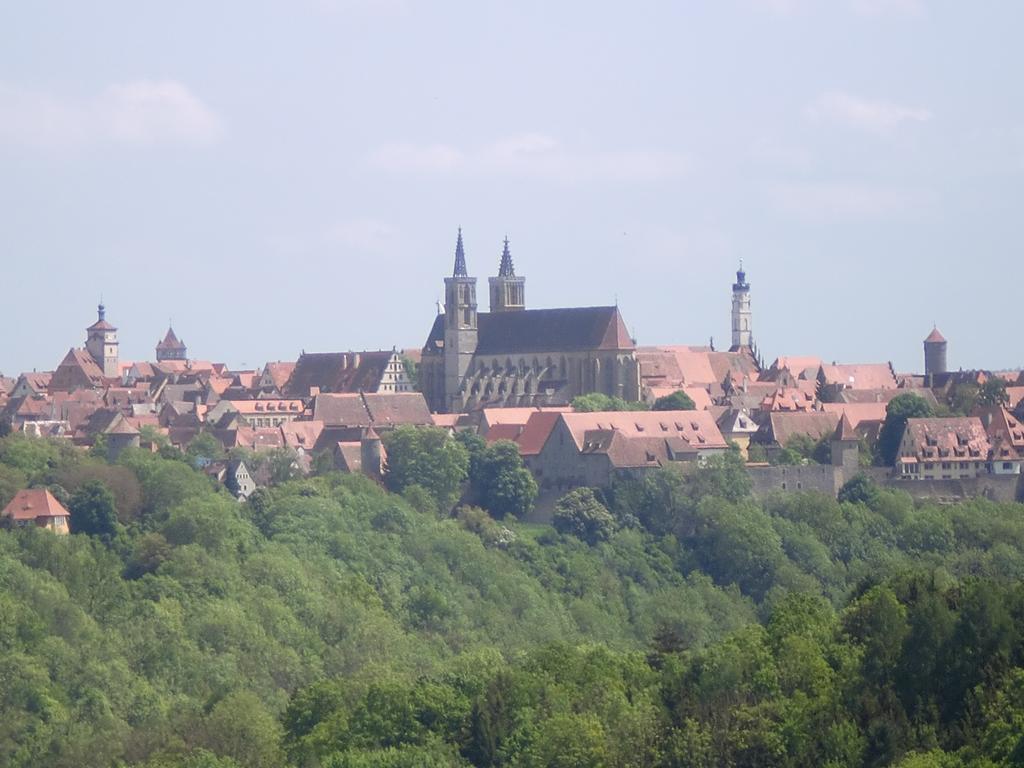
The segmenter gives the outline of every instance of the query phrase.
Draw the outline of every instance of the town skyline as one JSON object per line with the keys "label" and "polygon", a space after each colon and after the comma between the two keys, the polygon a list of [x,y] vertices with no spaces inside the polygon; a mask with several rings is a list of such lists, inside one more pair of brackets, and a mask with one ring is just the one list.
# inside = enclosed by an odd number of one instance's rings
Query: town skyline
{"label": "town skyline", "polygon": [[[223,363],[233,370],[258,370],[268,362],[293,360],[303,352],[334,352],[366,350],[420,350],[422,343],[400,343],[400,339],[391,343],[369,344],[338,344],[329,348],[315,348],[307,345],[290,351],[286,349],[278,356],[268,355],[264,359],[237,360],[217,352],[205,350],[201,333],[181,331],[191,325],[176,323],[173,316],[169,316],[165,325],[156,324],[162,328],[156,340],[146,346],[139,346],[142,331],[117,320],[116,312],[110,316],[118,330],[123,361],[144,361],[156,359],[153,351],[169,329],[173,329],[179,339],[191,339],[192,358]],[[843,363],[868,362],[890,362],[897,371],[905,373],[921,373],[924,369],[924,359],[921,351],[924,335],[917,342],[917,361],[901,368],[895,356],[879,356],[857,360],[838,358],[828,355],[827,351],[781,348],[776,350],[774,346],[762,346],[758,322],[756,280],[751,277],[753,287],[753,340],[768,365],[774,358],[798,355],[808,355]],[[635,334],[635,326],[629,323],[629,308],[621,307],[617,295],[613,295],[612,301],[604,303],[595,303],[583,306],[616,306],[623,310],[628,329],[637,346],[685,346],[704,347],[713,342],[716,349],[729,350],[730,335],[727,322],[720,323],[724,329],[721,333],[709,336],[702,340],[671,339],[649,342]],[[1024,367],[1021,363],[1004,367],[984,366],[966,366],[959,364],[957,345],[954,339],[953,353],[949,363],[950,369],[1003,371]],[[57,362],[39,364],[27,367],[6,366],[6,361],[0,361],[0,375],[15,376],[22,372],[52,370]],[[73,328],[71,335],[77,330],[77,338],[60,352],[58,360],[66,354],[66,349],[83,349],[81,330]],[[486,274],[478,274],[472,267],[472,260],[467,256],[469,274],[483,280],[498,273],[497,266]],[[531,298],[529,308],[549,308],[536,305],[532,300],[534,293],[539,293],[535,280],[530,285]],[[96,306],[109,310],[105,297],[100,295]],[[931,323],[924,333],[941,327],[941,323]],[[441,308],[441,291],[439,297],[432,303],[436,310]],[[746,271],[746,266],[741,259],[737,267]],[[90,324],[95,320],[95,310],[88,320]],[[729,282],[737,277],[734,269]],[[133,349],[137,349],[140,354],[133,354]]]}

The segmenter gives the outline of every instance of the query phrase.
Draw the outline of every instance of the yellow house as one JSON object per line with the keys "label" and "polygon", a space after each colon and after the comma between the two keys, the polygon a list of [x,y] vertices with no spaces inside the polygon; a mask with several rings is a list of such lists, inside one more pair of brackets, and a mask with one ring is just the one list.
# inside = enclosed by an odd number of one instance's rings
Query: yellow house
{"label": "yellow house", "polygon": [[70,514],[46,488],[33,488],[19,491],[16,495],[0,514],[1,518],[11,526],[24,527],[31,524],[54,531],[59,534],[68,534]]}

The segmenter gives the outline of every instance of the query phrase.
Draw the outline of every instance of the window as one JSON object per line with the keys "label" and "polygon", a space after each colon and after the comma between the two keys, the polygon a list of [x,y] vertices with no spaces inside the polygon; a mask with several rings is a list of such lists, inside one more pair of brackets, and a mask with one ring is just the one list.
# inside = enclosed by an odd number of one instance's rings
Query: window
{"label": "window", "polygon": [[942,462],[942,467],[940,467],[944,470],[948,470],[951,469],[951,463],[949,462]]}
{"label": "window", "polygon": [[1011,470],[1013,466],[1011,462],[1003,462],[1001,467],[1005,470]]}

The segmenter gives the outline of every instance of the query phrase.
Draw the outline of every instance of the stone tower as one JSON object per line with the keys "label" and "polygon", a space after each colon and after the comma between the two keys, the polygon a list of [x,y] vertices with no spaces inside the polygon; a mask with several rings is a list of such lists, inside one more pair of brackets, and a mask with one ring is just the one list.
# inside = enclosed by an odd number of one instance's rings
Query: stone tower
{"label": "stone tower", "polygon": [[741,259],[736,275],[736,281],[732,287],[732,344],[730,351],[737,351],[752,348],[752,332],[750,298],[750,286],[747,282]]}
{"label": "stone tower", "polygon": [[525,276],[516,276],[509,246],[509,241],[506,236],[497,277],[489,277],[490,301],[490,309],[491,313],[520,310],[525,309]]}
{"label": "stone tower", "polygon": [[938,330],[936,326],[923,342],[925,362],[925,377],[947,372],[947,341]]}
{"label": "stone tower", "polygon": [[156,359],[158,363],[167,360],[187,360],[187,348],[183,341],[179,340],[174,332],[172,327],[169,326],[168,330],[163,340],[157,343],[156,348]]}
{"label": "stone tower", "polygon": [[445,400],[450,411],[458,411],[461,406],[460,399],[463,382],[471,366],[478,342],[477,302],[476,297],[476,278],[468,277],[461,231],[461,227],[458,232],[453,273],[450,278],[445,278],[444,382]]}
{"label": "stone tower", "polygon": [[831,462],[833,466],[843,470],[843,482],[850,480],[859,470],[859,437],[846,413],[844,412],[830,441],[831,455]]}
{"label": "stone tower", "polygon": [[119,345],[117,337],[117,328],[105,320],[105,307],[102,301],[98,306],[98,318],[96,322],[87,328],[86,350],[101,369],[105,378],[116,378],[120,376],[119,363]]}

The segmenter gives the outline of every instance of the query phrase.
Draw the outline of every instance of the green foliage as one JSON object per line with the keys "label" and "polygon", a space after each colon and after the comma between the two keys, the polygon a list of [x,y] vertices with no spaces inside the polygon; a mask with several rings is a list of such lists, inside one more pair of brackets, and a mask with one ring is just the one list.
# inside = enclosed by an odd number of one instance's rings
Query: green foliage
{"label": "green foliage", "polygon": [[584,487],[573,490],[561,497],[556,503],[553,518],[553,526],[561,533],[575,536],[589,544],[594,545],[609,538],[616,527],[614,518],[596,497],[593,489]]}
{"label": "green foliage", "polygon": [[[619,483],[605,494],[578,490],[564,498],[563,510],[642,518],[645,527],[605,527],[599,545],[464,506],[455,520],[416,512],[416,483],[394,496],[364,477],[332,474],[262,489],[240,505],[185,462],[128,450],[113,468],[130,473],[142,490],[137,513],[107,542],[93,536],[59,536],[33,527],[0,532],[0,764],[7,766],[93,766],[224,768],[239,766],[877,766],[979,766],[1020,764],[1024,745],[1024,517],[1021,506],[980,499],[951,505],[915,504],[906,493],[850,488],[841,501],[810,493],[751,499],[741,461],[731,454],[700,467],[671,468]],[[49,458],[18,472],[81,480],[73,494],[112,506],[117,495],[96,493],[104,465],[52,445],[13,454]]]}
{"label": "green foliage", "polygon": [[649,406],[641,401],[627,401],[616,396],[609,396],[602,393],[594,392],[575,397],[571,403],[574,410],[578,412],[629,411],[640,411],[649,410]]}
{"label": "green foliage", "polygon": [[1007,391],[1007,383],[1004,379],[994,376],[987,379],[980,387],[978,391],[978,404],[984,406],[1005,406],[1009,404],[1009,397]]}
{"label": "green foliage", "polygon": [[696,407],[694,402],[686,392],[682,390],[678,390],[670,394],[656,399],[652,407],[653,411],[690,410],[695,410]]}
{"label": "green foliage", "polygon": [[877,446],[878,458],[883,466],[891,466],[895,462],[906,424],[909,418],[919,418],[933,416],[932,407],[923,399],[914,393],[906,393],[897,396],[890,401],[886,409],[886,417],[879,435]]}
{"label": "green foliage", "polygon": [[425,489],[432,495],[440,510],[449,511],[460,497],[462,483],[468,478],[469,455],[465,447],[444,430],[431,427],[403,426],[384,434],[383,443],[387,453],[387,469],[384,480],[389,489],[399,492],[412,485],[417,485]]}
{"label": "green foliage", "polygon": [[531,473],[525,468],[516,444],[505,439],[481,447],[475,443],[470,443],[469,477],[474,498],[496,518],[501,519],[508,515],[523,517],[529,512],[538,493],[537,485]]}
{"label": "green foliage", "polygon": [[878,502],[879,488],[868,476],[862,473],[858,473],[841,487],[838,494],[838,501],[852,503],[862,503],[873,507]]}
{"label": "green foliage", "polygon": [[109,541],[116,535],[118,526],[114,496],[106,486],[97,481],[91,481],[84,484],[72,495],[69,505],[71,531],[99,537]]}

